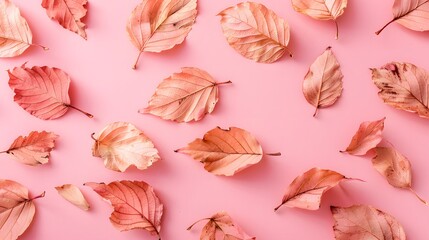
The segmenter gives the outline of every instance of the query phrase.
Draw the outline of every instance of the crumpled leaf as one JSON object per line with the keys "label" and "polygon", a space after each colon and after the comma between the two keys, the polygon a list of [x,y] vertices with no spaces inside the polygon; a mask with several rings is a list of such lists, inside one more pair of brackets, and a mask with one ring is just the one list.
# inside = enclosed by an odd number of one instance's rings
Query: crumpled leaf
{"label": "crumpled leaf", "polygon": [[389,184],[395,187],[409,190],[415,194],[417,198],[425,204],[428,205],[428,203],[416,194],[412,188],[412,179],[411,166],[410,161],[393,147],[375,147],[376,156],[372,160],[373,166],[379,173],[385,177]]}
{"label": "crumpled leaf", "polygon": [[393,6],[392,10],[393,12],[394,18],[384,26],[378,31],[376,33],[377,35],[381,33],[384,29],[392,23],[395,22],[409,29],[416,31],[429,31],[429,1],[425,0],[395,0]]}
{"label": "crumpled leaf", "polygon": [[382,132],[384,128],[384,121],[386,118],[379,119],[381,120],[371,122],[368,121],[361,123],[358,130],[353,137],[349,145],[345,151],[340,151],[353,155],[364,155],[370,150],[374,148],[381,142],[382,138]]}
{"label": "crumpled leaf", "polygon": [[108,184],[100,183],[86,183],[83,185],[90,187],[105,200],[111,203],[114,209],[110,217],[110,220],[113,226],[120,231],[126,231],[134,229],[143,229],[149,232],[153,235],[157,235],[160,240],[161,220],[163,212],[163,205],[156,195],[152,187],[143,181],[116,181]]}
{"label": "crumpled leaf", "polygon": [[338,39],[338,29],[337,18],[343,14],[347,5],[348,0],[292,0],[292,4],[295,11],[309,16],[315,19],[320,20],[334,20],[336,27],[336,39]]}
{"label": "crumpled leaf", "polygon": [[244,232],[232,219],[226,212],[220,212],[213,215],[212,217],[199,220],[190,226],[187,230],[191,230],[194,225],[204,220],[208,220],[207,224],[203,228],[201,233],[200,240],[214,240],[218,239],[229,240],[255,240],[255,237],[251,237]]}
{"label": "crumpled leaf", "polygon": [[322,198],[324,193],[336,186],[343,180],[352,180],[334,171],[330,170],[315,168],[310,169],[310,170],[295,178],[286,191],[284,196],[280,205],[275,208],[275,211],[284,205],[291,208],[298,208],[310,210],[316,210],[320,208]]}
{"label": "crumpled leaf", "polygon": [[343,75],[340,69],[340,66],[337,60],[330,47],[328,47],[324,53],[316,59],[314,63],[311,66],[304,79],[303,86],[303,92],[305,97],[308,102],[316,108],[316,110],[313,116],[317,115],[317,110],[320,108],[327,107],[333,105],[338,99],[341,96],[343,88],[343,82],[342,84]]}
{"label": "crumpled leaf", "polygon": [[184,41],[190,31],[195,21],[197,13],[197,0],[143,0],[133,11],[128,21],[127,27],[127,31],[131,41],[135,47],[139,50],[139,54],[133,68],[135,69],[139,60],[140,56],[143,52],[159,52],[170,49]]}
{"label": "crumpled leaf", "polygon": [[151,140],[139,129],[130,123],[124,122],[116,122],[108,125],[98,134],[93,133],[92,137],[95,141],[92,150],[93,156],[104,159],[104,164],[106,168],[116,171],[124,172],[129,167],[133,165],[142,170],[146,169],[152,165],[152,164],[160,159],[158,152]]}
{"label": "crumpled leaf", "polygon": [[335,239],[337,240],[366,239],[370,240],[374,239],[393,240],[405,240],[406,238],[404,230],[400,223],[392,216],[371,206],[363,205],[355,205],[353,206],[344,208],[331,206],[331,211],[335,221],[334,229]]}
{"label": "crumpled leaf", "polygon": [[417,113],[420,117],[429,118],[429,76],[427,71],[410,63],[391,62],[378,69],[371,69],[372,73],[372,79],[374,83],[380,90],[378,93],[379,97],[387,104],[395,108],[406,111]]}
{"label": "crumpled leaf", "polygon": [[148,113],[169,120],[173,120],[179,122],[188,122],[193,120],[197,121],[202,119],[206,114],[212,112],[218,100],[218,85],[230,83],[231,81],[219,83],[214,80],[207,72],[197,68],[187,67],[184,67],[180,73],[175,73],[160,83],[155,93],[149,102],[149,106],[139,111],[141,113]]}
{"label": "crumpled leaf", "polygon": [[266,63],[271,63],[276,61],[283,56],[286,51],[292,58],[292,55],[287,48],[290,38],[290,31],[289,24],[283,19],[278,16],[271,10],[259,3],[249,2],[243,2],[235,6],[229,7],[218,14],[221,18],[221,22],[223,33],[226,38],[229,45],[246,58],[259,62]]}
{"label": "crumpled leaf", "polygon": [[15,92],[14,101],[17,103],[26,111],[36,117],[45,120],[49,120],[58,118],[62,116],[67,112],[70,107],[82,113],[91,118],[94,116],[70,105],[70,99],[68,94],[70,82],[70,77],[63,71],[61,69],[44,66],[40,67],[36,66],[30,68],[26,68],[24,63],[21,67],[15,67],[12,71],[8,69],[9,79],[9,86]]}
{"label": "crumpled leaf", "polygon": [[29,197],[28,189],[22,185],[12,180],[0,180],[0,239],[5,240],[15,240],[24,233],[31,223],[36,212],[36,208],[33,200],[44,197],[45,193],[44,192],[40,195],[32,198]]}
{"label": "crumpled leaf", "polygon": [[[188,146],[174,151],[186,154],[203,163],[206,170],[216,175],[220,175],[231,176],[261,161],[263,154],[262,148],[258,141],[248,132],[240,128],[234,127],[227,129],[221,129],[220,127],[216,127],[205,134],[202,140],[199,138],[188,144]],[[274,154],[266,154],[269,155],[280,155],[280,153],[276,153]]]}
{"label": "crumpled leaf", "polygon": [[41,131],[43,132],[32,131],[29,135],[24,137],[20,136],[13,142],[9,149],[3,152],[13,156],[18,161],[24,164],[30,165],[34,166],[48,163],[50,155],[50,153],[53,149],[55,145],[55,141],[59,136],[51,132]]}
{"label": "crumpled leaf", "polygon": [[85,25],[82,21],[82,18],[86,16],[87,10],[86,8],[87,0],[43,0],[42,7],[46,9],[47,15],[52,19],[56,20],[60,25],[69,30],[79,35],[86,40],[87,39],[87,35],[85,31]]}
{"label": "crumpled leaf", "polygon": [[79,188],[74,185],[70,184],[66,184],[64,185],[55,187],[55,188],[62,197],[74,205],[80,208],[81,209],[86,211],[90,209],[90,205],[89,204],[82,193]]}

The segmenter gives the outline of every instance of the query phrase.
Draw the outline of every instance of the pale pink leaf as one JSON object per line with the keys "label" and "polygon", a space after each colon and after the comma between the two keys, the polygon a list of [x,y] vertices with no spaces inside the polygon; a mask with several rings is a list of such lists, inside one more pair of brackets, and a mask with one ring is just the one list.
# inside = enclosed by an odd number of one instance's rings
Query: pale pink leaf
{"label": "pale pink leaf", "polygon": [[74,205],[85,211],[89,210],[90,206],[79,188],[74,185],[70,184],[66,184],[64,185],[55,187],[55,188],[62,197]]}
{"label": "pale pink leaf", "polygon": [[352,155],[364,155],[370,150],[374,148],[381,142],[382,138],[382,132],[384,128],[384,124],[385,118],[375,121],[371,122],[369,121],[361,123],[358,130],[353,137],[349,145],[346,150],[340,152],[345,152]]}

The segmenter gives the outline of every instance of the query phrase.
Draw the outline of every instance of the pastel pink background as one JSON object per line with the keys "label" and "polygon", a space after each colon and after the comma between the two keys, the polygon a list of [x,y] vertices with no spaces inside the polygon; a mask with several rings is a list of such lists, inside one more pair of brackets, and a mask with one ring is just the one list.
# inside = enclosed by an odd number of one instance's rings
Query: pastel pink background
{"label": "pastel pink background", "polygon": [[[393,188],[373,169],[369,158],[352,157],[337,152],[346,147],[361,122],[387,117],[384,136],[412,161],[414,188],[422,197],[429,199],[428,177],[429,165],[428,160],[429,122],[416,115],[396,110],[382,103],[371,80],[369,67],[378,67],[390,61],[407,61],[428,69],[428,33],[416,33],[392,23],[379,37],[373,33],[392,18],[391,7],[393,1],[351,0],[345,14],[339,19],[340,39],[334,40],[335,28],[333,22],[320,22],[293,11],[290,1],[278,0],[258,0],[289,21],[292,30],[290,48],[294,55],[292,59],[286,56],[274,64],[259,64],[244,58],[229,47],[222,34],[217,13],[241,1],[233,0],[200,1],[197,21],[185,42],[172,50],[157,54],[144,53],[136,71],[130,69],[138,52],[129,41],[125,29],[129,14],[140,0],[120,1],[90,0],[87,22],[88,42],[66,30],[48,18],[39,1],[14,0],[33,31],[34,42],[49,47],[49,52],[33,46],[20,57],[0,60],[0,97],[0,148],[5,150],[18,135],[26,135],[33,130],[48,130],[60,135],[50,163],[39,167],[29,167],[13,161],[6,155],[1,156],[0,177],[17,181],[28,187],[33,195],[46,191],[46,197],[37,201],[37,213],[32,225],[21,239],[74,239],[156,239],[142,230],[119,233],[109,222],[111,207],[90,189],[82,186],[86,181],[142,180],[152,185],[165,206],[161,233],[164,240],[198,239],[203,223],[190,232],[185,229],[194,221],[211,215],[224,209],[251,235],[261,239],[334,239],[329,205],[348,206],[354,204],[370,204],[395,216],[403,225],[409,239],[428,239],[429,208],[420,203],[410,192]],[[234,84],[220,88],[220,100],[213,113],[200,122],[180,124],[137,113],[138,108],[145,107],[160,81],[186,65],[205,69],[218,81],[231,80]],[[95,115],[95,119],[90,119],[72,110],[59,120],[43,121],[30,115],[13,102],[13,94],[8,85],[7,69],[20,65],[27,61],[29,66],[42,65],[59,67],[69,73],[72,79],[71,96],[73,104]],[[184,155],[172,152],[216,126],[237,126],[254,133],[266,152],[282,152],[282,157],[265,157],[262,162],[232,177],[218,177],[206,172],[201,164]],[[104,168],[102,160],[91,156],[93,140],[89,136],[113,121],[128,121],[138,126],[151,138],[160,152],[162,160],[147,170],[140,171],[133,168],[124,173],[118,173]],[[335,170],[349,177],[360,178],[367,182],[347,182],[325,195],[320,211],[311,211],[283,208],[274,214],[273,209],[280,202],[285,189],[296,176],[315,166]],[[312,61],[328,46],[332,46],[344,74],[344,93],[333,107],[321,110],[317,118],[311,117],[315,109],[305,101],[301,89],[303,77]],[[84,212],[65,201],[57,194],[54,187],[67,183],[79,185],[91,204],[91,211]]]}

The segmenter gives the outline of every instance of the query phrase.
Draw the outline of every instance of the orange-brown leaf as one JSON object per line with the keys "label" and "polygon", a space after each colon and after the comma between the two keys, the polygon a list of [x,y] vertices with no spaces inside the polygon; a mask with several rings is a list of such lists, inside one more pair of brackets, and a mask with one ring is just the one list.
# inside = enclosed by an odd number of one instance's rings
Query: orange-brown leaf
{"label": "orange-brown leaf", "polygon": [[372,122],[367,121],[360,124],[360,126],[358,130],[353,137],[349,145],[346,150],[341,152],[346,152],[352,155],[364,155],[370,150],[374,148],[381,142],[382,138],[382,132],[384,128],[384,122],[385,118]]}
{"label": "orange-brown leaf", "polygon": [[292,56],[287,48],[290,38],[290,31],[289,24],[283,19],[278,16],[271,10],[259,3],[249,2],[244,2],[228,8],[219,13],[224,36],[225,36],[229,45],[246,58],[251,59],[258,62],[269,63],[275,62],[287,52]]}
{"label": "orange-brown leaf", "polygon": [[66,184],[64,185],[55,187],[55,188],[62,197],[74,205],[86,211],[89,210],[90,206],[89,204],[82,193],[79,188],[74,185],[70,184]]}
{"label": "orange-brown leaf", "polygon": [[139,169],[143,170],[151,166],[152,164],[160,159],[158,152],[151,140],[140,130],[132,124],[125,122],[116,122],[108,125],[98,134],[92,134],[95,141],[92,150],[93,156],[102,158],[104,161],[105,167],[112,170],[124,172],[129,166],[134,165]]}

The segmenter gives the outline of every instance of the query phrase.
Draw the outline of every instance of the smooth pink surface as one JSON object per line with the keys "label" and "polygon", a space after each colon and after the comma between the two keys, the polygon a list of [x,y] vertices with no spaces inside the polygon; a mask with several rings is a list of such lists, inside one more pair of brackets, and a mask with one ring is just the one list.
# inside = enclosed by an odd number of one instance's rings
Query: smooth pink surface
{"label": "smooth pink surface", "polygon": [[[0,118],[0,149],[7,149],[17,136],[26,135],[33,130],[49,130],[60,135],[50,163],[39,167],[24,166],[2,154],[0,173],[1,178],[16,180],[29,188],[33,196],[46,190],[46,198],[36,200],[37,212],[33,224],[21,239],[60,239],[64,240],[85,239],[155,239],[142,230],[119,233],[109,222],[110,206],[82,184],[88,181],[143,180],[152,185],[165,205],[161,234],[164,240],[198,239],[203,224],[199,224],[190,232],[185,229],[195,221],[225,209],[249,234],[260,239],[334,239],[329,205],[370,204],[395,216],[403,225],[409,239],[428,239],[429,207],[423,205],[408,191],[393,188],[373,169],[369,158],[353,157],[338,152],[346,147],[361,122],[387,117],[384,135],[396,148],[410,159],[414,170],[413,187],[423,197],[429,200],[429,165],[427,161],[429,136],[428,120],[392,108],[382,103],[371,80],[369,67],[378,67],[390,61],[407,61],[428,69],[428,33],[413,32],[393,23],[379,37],[373,33],[390,20],[393,1],[351,0],[345,14],[339,19],[340,39],[334,41],[335,27],[333,22],[320,22],[293,11],[290,1],[278,0],[259,0],[264,4],[289,21],[292,31],[290,48],[294,55],[292,59],[286,56],[274,64],[259,64],[243,58],[228,45],[222,34],[217,13],[239,2],[226,0],[200,1],[197,21],[184,44],[172,50],[158,54],[143,54],[136,71],[131,69],[138,52],[129,41],[125,29],[127,18],[139,1],[90,1],[88,17],[88,42],[48,18],[39,1],[14,0],[29,23],[34,35],[34,42],[49,47],[49,52],[33,46],[20,57],[0,60],[1,95]],[[213,113],[200,122],[188,124],[180,124],[137,113],[138,109],[145,107],[159,82],[184,66],[199,67],[209,72],[218,81],[231,80],[234,84],[220,88],[221,99]],[[201,164],[184,155],[172,152],[216,126],[237,126],[252,132],[262,144],[265,152],[283,152],[281,157],[265,157],[259,165],[250,168],[233,177],[217,177],[206,172]],[[13,102],[13,94],[8,85],[7,69],[20,65],[27,61],[29,66],[42,65],[58,67],[69,73],[72,79],[71,94],[73,104],[95,115],[95,119],[90,119],[72,109],[59,120],[43,121],[30,115]],[[162,160],[144,172],[132,168],[124,173],[117,173],[104,168],[102,160],[91,156],[92,140],[90,136],[112,121],[128,121],[139,127],[152,139],[159,150]],[[341,188],[331,190],[325,197],[319,211],[308,211],[284,208],[275,213],[273,209],[281,200],[285,189],[296,176],[315,166],[335,170],[349,177],[364,179],[365,183],[356,181],[344,182]],[[309,66],[330,44],[339,60],[344,76],[344,94],[333,107],[321,110],[316,118],[311,117],[315,109],[306,102],[301,90],[303,78]],[[54,186],[70,183],[80,186],[92,206],[90,212],[84,212],[65,201],[57,194]]]}

